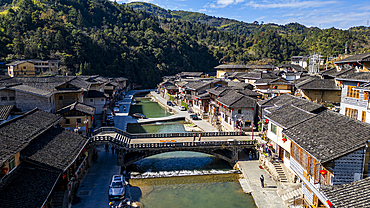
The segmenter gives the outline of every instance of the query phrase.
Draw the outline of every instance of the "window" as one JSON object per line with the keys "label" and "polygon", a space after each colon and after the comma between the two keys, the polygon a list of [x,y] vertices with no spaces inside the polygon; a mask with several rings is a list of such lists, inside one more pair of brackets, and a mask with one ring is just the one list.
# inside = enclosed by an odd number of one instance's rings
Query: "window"
{"label": "window", "polygon": [[106,100],[102,99],[100,100],[103,102]]}
{"label": "window", "polygon": [[14,101],[15,99],[15,97],[9,97],[10,102],[11,101]]}
{"label": "window", "polygon": [[242,110],[240,109],[238,109],[238,114],[241,114],[242,112]]}
{"label": "window", "polygon": [[90,102],[93,102],[93,99],[90,99]]}
{"label": "window", "polygon": [[368,100],[369,98],[369,92],[364,92],[363,100],[364,98],[364,100]]}
{"label": "window", "polygon": [[10,171],[15,168],[15,161],[14,156],[10,158],[9,163],[9,171]]}
{"label": "window", "polygon": [[362,111],[362,115],[361,120],[363,122],[365,122],[366,118],[366,111]]}
{"label": "window", "polygon": [[70,124],[70,119],[65,119],[65,124]]}
{"label": "window", "polygon": [[26,66],[23,66],[23,69],[26,69]]}
{"label": "window", "polygon": [[59,100],[63,100],[63,96],[59,96]]}
{"label": "window", "polygon": [[76,121],[77,123],[81,123],[81,118],[77,118]]}
{"label": "window", "polygon": [[272,126],[272,130],[271,131],[275,134],[277,134],[277,126],[273,124],[271,124]]}
{"label": "window", "polygon": [[2,102],[3,101],[7,101],[7,97],[1,97]]}
{"label": "window", "polygon": [[26,75],[26,72],[24,72],[24,75]]}
{"label": "window", "polygon": [[355,90],[355,88],[354,90],[355,86],[347,86],[347,97],[356,98],[358,99],[359,97],[359,90]]}
{"label": "window", "polygon": [[345,108],[345,116],[347,116],[352,118],[357,119],[358,114],[358,110],[349,108]]}
{"label": "window", "polygon": [[290,153],[289,152],[285,150],[285,153],[284,154],[286,158],[290,159]]}

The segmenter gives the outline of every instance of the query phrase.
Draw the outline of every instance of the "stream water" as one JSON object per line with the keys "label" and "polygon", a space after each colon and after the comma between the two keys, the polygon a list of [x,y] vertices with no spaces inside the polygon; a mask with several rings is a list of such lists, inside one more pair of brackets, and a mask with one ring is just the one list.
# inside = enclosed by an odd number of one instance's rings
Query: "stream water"
{"label": "stream water", "polygon": [[[243,193],[238,180],[239,174],[232,173],[222,174],[232,171],[232,167],[227,162],[207,154],[195,152],[178,151],[159,154],[144,159],[137,162],[127,170],[143,173],[144,178],[130,179],[132,197],[135,201],[139,201],[144,208],[161,208],[166,207],[187,208],[200,207],[204,208],[227,207],[234,207],[255,208],[256,206],[251,196]],[[184,132],[183,121],[177,122],[169,122],[146,125],[135,125],[127,127],[128,132],[135,133],[157,133]],[[139,100],[141,112],[148,117],[151,115],[161,117],[166,116],[161,107],[156,103],[151,102],[144,99],[145,101]],[[183,176],[152,178],[153,176],[158,174],[167,175],[186,175]],[[213,172],[217,174],[199,175],[197,174],[202,171]],[[135,109],[133,105],[130,109]]]}

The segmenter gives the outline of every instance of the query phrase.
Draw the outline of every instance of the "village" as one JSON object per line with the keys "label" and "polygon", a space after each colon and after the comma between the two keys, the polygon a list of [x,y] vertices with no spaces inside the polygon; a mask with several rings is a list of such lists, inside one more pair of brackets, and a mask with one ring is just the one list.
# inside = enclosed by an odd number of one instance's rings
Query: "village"
{"label": "village", "polygon": [[[307,60],[302,57],[292,57],[291,63],[277,66],[269,65],[220,65],[215,67],[213,72],[182,72],[172,76],[165,76],[157,88],[148,91],[166,101],[166,105],[185,111],[191,116],[189,120],[202,120],[214,128],[214,132],[227,132],[256,134],[254,148],[250,159],[257,160],[261,169],[267,173],[278,186],[274,192],[287,207],[367,207],[370,203],[370,198],[367,192],[370,182],[368,175],[369,170],[370,136],[369,94],[370,88],[370,53],[347,56],[334,62],[334,67],[322,69],[307,66]],[[117,101],[140,86],[123,77],[104,77],[97,75],[66,76],[58,75],[57,68],[58,62],[54,60],[38,67],[40,61],[30,60],[22,60],[9,63],[7,74],[0,77],[0,110],[1,114],[0,135],[0,200],[3,207],[14,207],[20,203],[22,207],[68,207],[72,202],[83,179],[98,156],[97,148],[99,144],[90,142],[95,129],[108,125],[107,117],[113,112]],[[42,72],[48,72],[50,76],[36,76]],[[257,196],[256,190],[251,190],[251,194]]]}

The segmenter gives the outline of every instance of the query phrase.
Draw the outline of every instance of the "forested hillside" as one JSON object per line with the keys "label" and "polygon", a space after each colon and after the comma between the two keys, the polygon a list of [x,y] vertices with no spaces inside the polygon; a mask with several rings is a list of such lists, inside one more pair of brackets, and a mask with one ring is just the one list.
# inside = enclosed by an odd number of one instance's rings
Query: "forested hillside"
{"label": "forested hillside", "polygon": [[[355,27],[348,30],[342,30],[333,28],[322,30],[318,28],[308,28],[297,23],[291,23],[286,25],[266,24],[256,22],[254,23],[247,23],[226,18],[210,16],[200,13],[194,12],[166,10],[150,3],[135,2],[127,4],[127,6],[136,10],[146,11],[161,18],[189,21],[194,23],[198,22],[213,26],[220,30],[234,33],[239,35],[243,35],[253,41],[253,53],[260,57],[276,58],[280,61],[286,60],[286,54],[291,54],[292,49],[294,53],[298,53],[306,55],[315,52],[320,53],[326,56],[336,56],[344,52],[345,48],[345,44],[348,40],[348,46],[349,52],[362,52],[369,51],[369,38],[370,32],[369,28],[363,27]],[[266,46],[267,43],[271,43],[271,46]],[[279,53],[275,53],[277,49]]]}
{"label": "forested hillside", "polygon": [[[99,74],[105,76],[124,76],[144,87],[153,87],[160,81],[162,76],[174,74],[183,71],[210,71],[220,63],[246,64],[252,61],[276,64],[289,60],[292,55],[305,55],[315,51],[326,55],[343,53],[346,40],[352,52],[367,49],[368,39],[368,28],[357,28],[347,31],[334,29],[322,30],[315,28],[307,28],[298,24],[291,24],[283,26],[249,24],[251,33],[239,33],[232,31],[222,31],[219,27],[227,27],[220,23],[214,23],[217,27],[211,26],[208,22],[200,23],[209,16],[204,15],[197,21],[193,21],[191,16],[199,16],[195,13],[177,12],[178,18],[166,17],[164,11],[162,16],[158,17],[144,11],[137,11],[124,4],[119,4],[105,0],[13,0],[0,0],[0,61],[8,62],[18,58],[60,59],[62,67],[62,72],[81,74]],[[187,17],[190,22],[182,19]]]}

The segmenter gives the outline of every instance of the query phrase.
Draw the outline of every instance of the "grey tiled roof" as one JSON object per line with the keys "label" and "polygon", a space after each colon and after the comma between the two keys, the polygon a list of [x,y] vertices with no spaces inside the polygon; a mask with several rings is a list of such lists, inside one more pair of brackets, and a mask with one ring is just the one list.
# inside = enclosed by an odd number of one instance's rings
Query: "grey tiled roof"
{"label": "grey tiled roof", "polygon": [[283,133],[318,160],[321,163],[325,163],[359,149],[365,147],[367,141],[370,140],[370,124],[353,119],[327,109],[316,116],[296,125],[284,130]]}
{"label": "grey tiled roof", "polygon": [[297,124],[316,115],[317,114],[310,113],[292,105],[283,105],[285,106],[268,108],[265,110],[269,113],[264,116],[266,117],[279,125],[284,128],[287,128]]}
{"label": "grey tiled roof", "polygon": [[303,110],[310,112],[320,112],[326,108],[320,104],[314,103],[305,99],[300,98],[286,93],[282,95],[266,100],[259,101],[258,104],[263,107],[269,107],[276,106],[289,105],[291,104]]}
{"label": "grey tiled roof", "polygon": [[220,65],[213,68],[217,69],[271,69],[275,67],[274,65],[231,65],[223,64],[225,65]]}
{"label": "grey tiled roof", "polygon": [[22,84],[21,85],[17,85],[9,87],[9,89],[10,89],[21,92],[28,93],[41,96],[44,97],[48,97],[52,96],[53,93],[52,92],[43,90],[43,88],[37,88]]}
{"label": "grey tiled roof", "polygon": [[246,96],[255,97],[262,97],[262,94],[256,92],[248,89],[243,89],[245,90],[235,90],[241,94],[242,94]]}
{"label": "grey tiled roof", "polygon": [[321,190],[332,204],[336,208],[366,208],[370,207],[370,177],[360,180],[347,184],[328,186],[321,186]]}
{"label": "grey tiled roof", "polygon": [[37,109],[37,108],[20,116],[10,120],[4,123],[0,124],[0,165],[20,151],[27,146],[30,141],[51,127],[57,124],[63,118],[59,115],[52,114],[41,110]]}
{"label": "grey tiled roof", "polygon": [[178,74],[179,76],[184,77],[199,77],[205,73],[203,72],[182,72]]}
{"label": "grey tiled roof", "polygon": [[6,120],[9,116],[14,106],[15,105],[0,105],[0,120]]}
{"label": "grey tiled roof", "polygon": [[298,85],[295,86],[299,89],[310,90],[341,90],[341,88],[340,87],[336,85],[335,80],[331,79],[313,79],[307,82],[301,83]]}
{"label": "grey tiled roof", "polygon": [[63,172],[67,169],[76,158],[85,146],[88,140],[77,134],[71,131],[59,127],[57,128],[51,128],[30,142],[28,146],[21,151],[21,156],[23,160],[27,162],[31,162],[36,165],[56,171]]}
{"label": "grey tiled roof", "polygon": [[357,62],[366,61],[370,61],[370,53],[365,53],[363,54],[357,54],[346,58],[339,61],[335,62],[335,64],[340,63]]}
{"label": "grey tiled roof", "polygon": [[278,78],[278,76],[273,73],[256,72],[250,72],[246,74],[243,78],[252,79],[269,79]]}
{"label": "grey tiled roof", "polygon": [[241,94],[236,91],[229,91],[227,94],[217,99],[217,101],[229,107],[239,108],[254,107],[257,105],[257,100],[247,96]]}
{"label": "grey tiled roof", "polygon": [[229,88],[230,87],[234,89],[250,89],[252,90],[254,88],[252,84],[243,82],[237,82],[229,81],[231,82],[227,82]]}
{"label": "grey tiled roof", "polygon": [[15,66],[26,62],[30,62],[32,61],[28,61],[22,60],[24,61],[15,61],[5,65],[9,66]]}
{"label": "grey tiled roof", "polygon": [[355,73],[351,73],[343,75],[340,76],[335,79],[339,80],[344,80],[355,81],[366,82],[370,81],[370,72],[357,72]]}
{"label": "grey tiled roof", "polygon": [[292,85],[294,84],[282,78],[264,78],[262,79],[258,79],[253,83],[256,85],[265,84],[284,85]]}
{"label": "grey tiled roof", "polygon": [[94,90],[89,90],[88,92],[84,94],[84,97],[87,98],[104,98],[109,97],[109,95],[103,92],[98,91]]}
{"label": "grey tiled roof", "polygon": [[82,112],[86,114],[93,115],[95,114],[95,107],[88,105],[83,103],[75,102],[57,111],[56,114],[62,114],[67,112],[70,111],[74,110]]}
{"label": "grey tiled roof", "polygon": [[45,170],[38,167],[32,166],[22,163],[0,183],[0,197],[1,207],[11,208],[30,207],[42,207],[49,196],[54,187],[54,186],[58,179],[60,174],[58,173]]}

